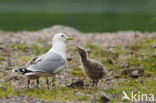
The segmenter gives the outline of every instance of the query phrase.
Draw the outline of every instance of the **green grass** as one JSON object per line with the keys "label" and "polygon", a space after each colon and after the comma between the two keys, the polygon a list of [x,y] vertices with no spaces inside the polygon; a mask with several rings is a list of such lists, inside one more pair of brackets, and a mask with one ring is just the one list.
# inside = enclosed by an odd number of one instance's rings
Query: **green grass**
{"label": "green grass", "polygon": [[81,90],[77,88],[78,89],[74,89],[63,87],[59,87],[57,88],[56,89],[51,91],[47,90],[41,90],[35,89],[31,90],[27,90],[27,95],[31,97],[35,97],[39,99],[41,99],[41,98],[48,101],[54,100],[54,101],[58,100],[65,101],[72,101],[74,98],[74,100],[78,100],[81,101],[81,100],[85,101],[89,99],[91,97],[87,96],[82,96],[84,97],[78,96],[74,96],[74,94],[80,91],[83,91]]}
{"label": "green grass", "polygon": [[17,59],[19,59],[21,63],[23,60],[23,62],[27,62],[31,60],[32,58],[32,56],[21,56],[17,55],[16,58]]}
{"label": "green grass", "polygon": [[74,76],[81,78],[79,79],[86,78],[86,77],[83,73],[81,69],[82,68],[76,67],[72,67],[74,68],[70,68],[72,69],[69,73],[73,75]]}
{"label": "green grass", "polygon": [[[131,59],[129,59],[130,66],[131,65],[135,65],[142,66],[144,67],[146,71],[151,72],[152,72],[156,73],[156,68],[155,70],[156,65],[155,56],[154,57],[155,53],[155,48],[152,48],[152,44],[155,43],[156,43],[156,40],[154,39],[146,39],[145,41],[141,42],[138,43],[133,45],[131,48],[131,50],[135,50],[136,51],[134,57],[133,55]],[[133,48],[135,47],[136,49]]]}
{"label": "green grass", "polygon": [[6,47],[14,48],[20,50],[24,51],[25,50],[30,48],[25,44],[6,44]]}
{"label": "green grass", "polygon": [[[48,51],[50,47],[46,46],[42,46],[37,44],[34,44],[30,46],[31,45],[27,45],[23,43],[21,44],[6,44],[6,47],[8,47],[16,49],[20,52],[26,52],[26,50],[32,50],[32,53],[36,55],[42,54]],[[39,38],[38,43],[43,43],[44,41],[40,39]]]}
{"label": "green grass", "polygon": [[[105,66],[109,68],[109,69],[120,70],[125,68],[122,68],[121,63],[122,62],[119,57],[121,55],[128,57],[131,57],[128,60],[128,64],[129,62],[130,66],[143,66],[146,72],[152,72],[156,73],[156,68],[155,70],[156,65],[155,56],[155,48],[152,48],[152,44],[156,43],[156,40],[154,38],[148,39],[147,38],[143,40],[142,41],[138,41],[138,42],[130,46],[130,48],[117,46],[116,48],[111,51],[106,51],[106,49],[104,49],[100,48],[100,46],[96,44],[88,44],[84,47],[89,48],[93,49],[92,50],[92,53],[90,54],[89,55],[90,58],[95,58],[95,59],[100,57],[103,59],[99,62],[104,62]],[[115,65],[114,63],[113,65],[108,63],[107,60],[109,58],[111,58],[112,61],[116,61]],[[131,50],[133,53],[132,55],[130,52]]]}
{"label": "green grass", "polygon": [[[41,89],[43,88],[39,89],[38,88],[28,89],[13,89],[15,88],[11,86],[11,85],[7,83],[3,83],[3,84],[0,88],[0,98],[5,97],[9,95],[14,95],[18,96],[20,95],[24,95],[38,99],[42,99],[48,101],[59,101],[57,100],[66,101],[70,101],[74,100],[81,101],[86,101],[90,99],[92,97],[86,94],[89,94],[88,90],[81,89],[77,88],[74,89],[65,87],[57,87],[53,90]],[[81,96],[77,95],[76,97],[75,93],[79,92],[80,91],[85,95]]]}
{"label": "green grass", "polygon": [[[91,100],[91,99],[94,94],[96,92],[92,90],[92,89],[88,91],[88,90],[80,88],[74,88],[61,87],[57,87],[53,90],[51,91],[46,89],[40,88],[41,89],[36,88],[30,89],[14,89],[11,85],[7,83],[3,83],[3,84],[0,88],[0,98],[5,97],[9,95],[15,95],[17,96],[24,95],[38,99],[42,99],[48,101],[59,101],[57,100],[64,101],[86,101]],[[110,103],[120,102],[123,95],[122,96],[122,91],[126,91],[126,93],[130,96],[132,91],[135,91],[148,94],[152,94],[150,93],[156,94],[155,88],[154,85],[156,85],[156,81],[151,82],[150,79],[145,79],[147,80],[140,79],[136,81],[136,80],[130,78],[129,77],[128,82],[118,81],[116,86],[115,88],[105,89],[101,90],[108,94],[119,95],[119,98],[112,98],[112,102]],[[76,93],[81,92],[82,96]],[[144,81],[142,85],[141,82],[143,81]],[[100,90],[98,89],[98,91],[102,91]]]}
{"label": "green grass", "polygon": [[41,46],[34,44],[30,47],[31,49],[32,51],[33,49],[32,53],[36,55],[42,54],[48,51],[50,47],[45,46]]}

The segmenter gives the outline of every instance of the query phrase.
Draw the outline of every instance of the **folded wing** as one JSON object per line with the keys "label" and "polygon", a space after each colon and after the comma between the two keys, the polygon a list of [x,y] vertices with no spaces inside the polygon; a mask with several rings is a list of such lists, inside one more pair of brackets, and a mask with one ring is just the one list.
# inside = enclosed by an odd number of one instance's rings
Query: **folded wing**
{"label": "folded wing", "polygon": [[27,68],[27,70],[29,70],[35,72],[40,72],[51,73],[55,73],[60,71],[61,70],[62,70],[66,63],[66,59],[65,59],[60,55],[56,53],[52,52],[48,52],[47,54],[43,55],[43,56],[38,58],[34,63]]}

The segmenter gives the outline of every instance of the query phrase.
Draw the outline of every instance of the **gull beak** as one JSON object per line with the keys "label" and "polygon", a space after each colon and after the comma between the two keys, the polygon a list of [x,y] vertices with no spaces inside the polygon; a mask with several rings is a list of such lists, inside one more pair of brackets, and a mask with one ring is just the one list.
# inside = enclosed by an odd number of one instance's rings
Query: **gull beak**
{"label": "gull beak", "polygon": [[75,39],[71,37],[67,37],[67,40],[73,40]]}

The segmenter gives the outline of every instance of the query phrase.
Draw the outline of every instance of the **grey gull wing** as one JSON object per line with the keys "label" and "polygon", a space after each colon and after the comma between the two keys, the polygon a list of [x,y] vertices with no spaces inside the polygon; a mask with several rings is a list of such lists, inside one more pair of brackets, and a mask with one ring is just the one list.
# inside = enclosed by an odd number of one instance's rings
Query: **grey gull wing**
{"label": "grey gull wing", "polygon": [[31,65],[27,69],[36,72],[34,71],[39,72],[54,73],[55,73],[59,71],[58,69],[59,69],[66,64],[66,59],[65,59],[60,55],[56,53],[52,52],[50,52],[46,53],[43,57],[41,57],[37,60],[35,61],[37,62]]}

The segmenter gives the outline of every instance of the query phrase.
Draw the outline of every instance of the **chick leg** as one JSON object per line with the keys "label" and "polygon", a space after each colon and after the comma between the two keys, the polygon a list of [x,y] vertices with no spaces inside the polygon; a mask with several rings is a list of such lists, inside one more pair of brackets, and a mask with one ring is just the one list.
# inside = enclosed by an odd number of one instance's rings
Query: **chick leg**
{"label": "chick leg", "polygon": [[97,89],[98,81],[99,80],[96,80],[95,82],[95,86]]}
{"label": "chick leg", "polygon": [[94,88],[95,82],[95,80],[93,80],[92,85],[93,89]]}

